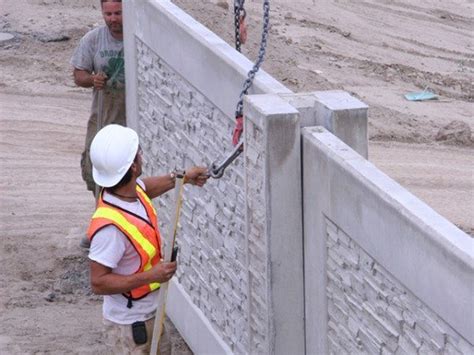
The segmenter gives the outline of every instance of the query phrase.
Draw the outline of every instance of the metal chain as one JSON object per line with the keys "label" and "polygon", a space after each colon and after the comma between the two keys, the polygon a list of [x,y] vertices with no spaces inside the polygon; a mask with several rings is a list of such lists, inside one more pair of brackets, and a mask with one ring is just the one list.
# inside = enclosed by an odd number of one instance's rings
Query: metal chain
{"label": "metal chain", "polygon": [[[239,100],[236,107],[235,118],[243,116],[243,99],[252,85],[257,72],[264,60],[266,48],[269,29],[269,11],[270,9],[269,0],[264,0],[263,5],[263,27],[259,52],[258,57],[252,68],[248,73],[241,92],[239,96]],[[243,141],[241,140],[230,154],[219,163],[214,162],[211,166],[210,171],[210,175],[214,178],[220,178],[222,177],[227,166],[231,164],[243,151]],[[234,3],[235,25],[235,32],[236,48],[240,53],[240,22],[241,16],[245,16],[245,11],[243,8],[244,0],[235,0]]]}
{"label": "metal chain", "polygon": [[237,118],[243,115],[243,98],[248,92],[253,83],[254,78],[264,60],[266,49],[268,35],[269,29],[269,11],[270,9],[269,0],[264,0],[263,7],[263,27],[260,46],[257,61],[255,62],[253,67],[248,73],[246,81],[244,83],[243,88],[239,96],[239,100],[237,104],[235,114]]}
{"label": "metal chain", "polygon": [[235,47],[237,51],[241,52],[240,26],[241,20],[241,19],[246,17],[246,13],[244,8],[244,4],[245,0],[234,0],[234,16],[235,38]]}

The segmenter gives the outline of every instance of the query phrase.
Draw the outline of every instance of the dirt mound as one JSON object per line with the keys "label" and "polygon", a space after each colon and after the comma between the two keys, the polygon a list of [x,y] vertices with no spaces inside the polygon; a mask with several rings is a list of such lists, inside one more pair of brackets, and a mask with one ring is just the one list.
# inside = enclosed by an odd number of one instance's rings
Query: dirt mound
{"label": "dirt mound", "polygon": [[445,142],[453,144],[468,145],[473,144],[472,133],[470,126],[466,122],[456,120],[441,128],[436,136],[436,140]]}
{"label": "dirt mound", "polygon": [[[474,99],[474,67],[472,46],[468,45],[474,23],[470,5],[458,0],[449,4],[432,1],[423,2],[415,5],[408,1],[383,4],[376,0],[365,1],[323,2],[306,1],[292,2],[279,0],[271,2],[271,27],[266,56],[263,68],[295,92],[335,89],[347,90],[369,105],[370,139],[420,143],[435,142],[438,131],[454,119],[465,122],[472,128],[472,103]],[[196,2],[185,0],[173,1],[232,45],[234,40],[232,6],[227,10],[214,1]],[[260,36],[262,8],[260,2],[247,2],[246,6],[249,29],[249,41],[243,47],[242,52],[252,59],[257,57]],[[440,96],[438,101],[416,103],[407,101],[403,95],[408,92],[428,89]]]}

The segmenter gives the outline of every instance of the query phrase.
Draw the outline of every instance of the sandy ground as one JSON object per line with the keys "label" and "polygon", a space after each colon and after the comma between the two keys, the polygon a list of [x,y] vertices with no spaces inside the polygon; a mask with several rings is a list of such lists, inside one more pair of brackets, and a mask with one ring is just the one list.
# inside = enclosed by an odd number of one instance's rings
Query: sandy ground
{"label": "sandy ground", "polygon": [[[74,86],[68,61],[79,38],[88,30],[102,21],[96,0],[0,0],[0,32],[14,33],[15,39],[0,43],[0,255],[2,262],[0,277],[0,354],[23,354],[106,353],[101,332],[100,298],[91,294],[88,284],[86,254],[77,247],[94,207],[93,196],[86,191],[80,177],[79,162],[90,104],[90,92]],[[473,235],[474,149],[472,134],[473,98],[473,2],[459,0],[414,2],[409,0],[387,1],[322,1],[272,1],[272,24],[264,69],[295,91],[342,89],[349,91],[369,105],[370,160],[448,219]],[[222,1],[174,1],[226,40],[232,43],[232,15]],[[255,59],[260,29],[261,1],[246,0],[250,38],[242,51]],[[440,96],[438,101],[410,102],[403,98],[403,93],[422,90],[428,87]],[[172,332],[176,354],[190,354],[178,333]],[[453,121],[457,122],[449,136],[444,129]]]}

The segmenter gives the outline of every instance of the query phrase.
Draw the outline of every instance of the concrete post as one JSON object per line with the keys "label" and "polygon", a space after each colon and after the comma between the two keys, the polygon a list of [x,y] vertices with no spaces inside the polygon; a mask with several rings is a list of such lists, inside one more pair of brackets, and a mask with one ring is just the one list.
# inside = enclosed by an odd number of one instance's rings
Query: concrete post
{"label": "concrete post", "polygon": [[135,36],[137,23],[134,19],[142,10],[142,6],[134,0],[130,1],[125,1],[123,4],[123,13],[125,18],[124,23],[124,53],[126,84],[126,104],[127,126],[139,131],[138,116],[138,110],[137,69],[137,54]]}
{"label": "concrete post", "polygon": [[[316,92],[289,94],[280,94],[281,98],[298,110],[300,117],[300,127],[323,126],[365,158],[368,158],[367,113],[367,105],[343,91],[322,91]],[[325,285],[326,281],[326,251],[325,238],[312,239],[314,234],[312,228],[304,229],[304,253],[306,257],[310,256],[322,262],[316,262],[310,258],[305,259],[305,272],[320,282],[305,282],[306,312],[305,322],[306,329],[314,330],[311,334],[306,337],[306,350],[310,353],[327,353],[327,302]],[[306,191],[302,203],[308,222],[304,217],[305,224],[311,226],[323,216],[313,213],[315,204],[323,203],[327,195],[313,194],[314,189],[310,189]],[[315,168],[311,159],[304,167],[303,175]]]}
{"label": "concrete post", "polygon": [[320,126],[324,127],[365,158],[368,159],[368,120],[367,116],[368,106],[345,91],[335,90],[331,91],[319,91],[306,93],[288,94],[281,94],[282,98],[299,110],[301,117],[301,127]]}
{"label": "concrete post", "polygon": [[304,354],[304,313],[302,215],[300,125],[298,111],[277,95],[247,95],[244,105],[245,127],[245,186],[247,199],[246,212],[246,232],[248,247],[249,293],[249,353],[284,354]]}
{"label": "concrete post", "polygon": [[368,158],[368,129],[367,114],[368,106],[345,91],[326,91],[312,92],[316,99],[316,103],[315,107],[316,113],[316,125],[323,126],[366,159]]}

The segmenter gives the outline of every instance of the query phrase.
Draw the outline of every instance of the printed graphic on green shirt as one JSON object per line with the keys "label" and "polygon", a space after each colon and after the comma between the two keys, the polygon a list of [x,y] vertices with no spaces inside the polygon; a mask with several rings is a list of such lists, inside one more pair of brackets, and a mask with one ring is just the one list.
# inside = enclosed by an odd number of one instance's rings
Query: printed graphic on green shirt
{"label": "printed graphic on green shirt", "polygon": [[111,57],[106,64],[103,69],[104,73],[106,74],[108,79],[107,82],[108,87],[113,90],[122,89],[125,85],[124,61],[123,56],[119,56],[115,57]]}

